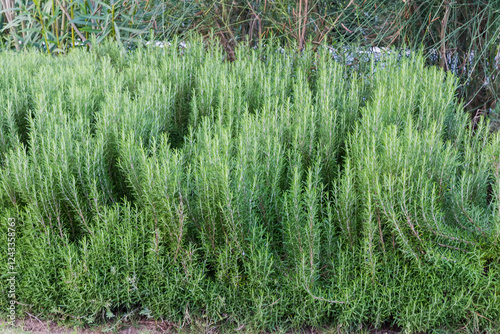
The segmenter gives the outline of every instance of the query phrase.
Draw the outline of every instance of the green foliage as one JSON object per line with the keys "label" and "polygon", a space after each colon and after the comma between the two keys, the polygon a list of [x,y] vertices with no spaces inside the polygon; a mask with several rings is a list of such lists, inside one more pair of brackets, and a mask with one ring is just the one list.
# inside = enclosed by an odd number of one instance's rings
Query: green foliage
{"label": "green foliage", "polygon": [[[147,45],[167,47],[172,39],[189,37],[195,33],[211,39],[218,38],[228,58],[234,60],[237,56],[239,44],[255,46],[275,40],[282,45],[301,50],[310,42],[314,43],[314,51],[325,40],[343,59],[353,57],[354,64],[366,57],[357,51],[359,46],[364,47],[362,52],[377,50],[384,52],[388,46],[414,50],[424,47],[429,62],[452,72],[460,78],[458,89],[469,111],[475,116],[493,113],[499,100],[500,82],[499,77],[500,0],[352,0],[348,1],[300,0],[263,1],[259,0],[151,0],[145,1],[115,0],[0,0],[0,36],[6,48],[20,50],[27,47],[33,47],[51,54],[65,53],[74,48],[89,48],[111,40],[118,41],[130,49]],[[349,46],[347,53],[338,47],[346,42]]]}
{"label": "green foliage", "polygon": [[[308,45],[303,53],[280,52],[276,46],[236,49],[237,61],[223,62],[223,49],[191,40],[189,48],[182,51],[176,43],[170,48],[139,49],[125,54],[115,43],[101,44],[90,52],[76,50],[57,58],[33,51],[0,53],[0,99],[3,103],[0,118],[0,248],[7,249],[7,218],[17,218],[17,313],[32,312],[42,318],[92,323],[131,313],[187,324],[199,317],[231,331],[245,323],[248,330],[260,331],[332,324],[350,330],[364,324],[399,327],[410,332],[466,327],[493,332],[500,328],[500,218],[500,135],[489,133],[487,121],[471,126],[456,97],[457,79],[438,68],[425,66],[423,54],[401,59],[394,55],[360,72],[332,60],[325,49],[316,57]],[[0,255],[2,275],[7,272],[5,251]],[[0,294],[0,309],[8,304],[7,293]],[[0,290],[7,289],[6,280],[1,281]]]}

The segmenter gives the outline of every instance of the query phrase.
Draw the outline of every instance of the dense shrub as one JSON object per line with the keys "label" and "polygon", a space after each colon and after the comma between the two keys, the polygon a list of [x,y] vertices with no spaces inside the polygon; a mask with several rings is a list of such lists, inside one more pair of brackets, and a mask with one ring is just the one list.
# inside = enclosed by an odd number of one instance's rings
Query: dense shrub
{"label": "dense shrub", "polygon": [[[245,324],[247,331],[330,324],[351,328],[367,323],[379,327],[391,324],[410,331],[466,327],[479,330],[498,330],[500,315],[500,134],[491,134],[485,121],[472,128],[455,95],[457,79],[436,68],[426,68],[421,54],[401,59],[393,55],[361,73],[333,61],[326,49],[316,57],[308,48],[301,54],[277,52],[275,47],[237,49],[237,62],[224,63],[222,50],[193,41],[186,50],[174,46],[124,53],[114,44],[101,45],[89,53],[78,49],[59,59],[35,52],[0,53],[0,185],[1,249],[6,249],[7,217],[17,218],[17,313],[34,312],[42,317],[93,322],[128,312],[186,324],[193,317],[206,318],[230,329]],[[1,293],[0,309],[7,309],[7,294]],[[5,252],[1,253],[2,272],[7,272]]]}
{"label": "dense shrub", "polygon": [[[255,44],[267,43],[270,38],[278,39],[282,45],[302,50],[306,42],[312,42],[316,47],[325,41],[342,56],[355,62],[366,52],[378,52],[387,47],[409,48],[413,50],[423,48],[430,63],[452,72],[460,78],[458,92],[472,118],[489,115],[496,119],[500,118],[499,92],[500,88],[500,0],[282,0],[278,1],[246,0],[159,0],[136,1],[117,0],[0,0],[0,42],[4,48],[19,50],[34,47],[43,52],[58,54],[65,53],[73,48],[90,48],[111,39],[125,44],[131,49],[145,44],[163,47],[173,38],[185,38],[195,33],[220,42],[230,59],[235,59],[235,49],[241,44]],[[356,50],[361,46],[364,51]]]}

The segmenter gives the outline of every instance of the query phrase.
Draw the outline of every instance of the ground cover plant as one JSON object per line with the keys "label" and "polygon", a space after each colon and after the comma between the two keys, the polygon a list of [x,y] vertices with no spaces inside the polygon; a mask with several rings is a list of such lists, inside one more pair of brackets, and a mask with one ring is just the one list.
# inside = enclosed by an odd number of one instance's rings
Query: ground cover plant
{"label": "ground cover plant", "polygon": [[[426,67],[422,53],[403,58],[397,54],[359,71],[334,61],[324,46],[315,54],[309,45],[301,54],[276,48],[272,43],[260,48],[237,48],[235,62],[226,62],[222,47],[191,40],[188,47],[145,48],[126,53],[118,44],[106,42],[88,51],[78,49],[58,58],[32,50],[16,53],[8,51],[0,53],[0,196],[0,249],[8,249],[7,218],[16,218],[16,311],[20,318],[28,314],[86,325],[125,315],[167,320],[186,327],[196,316],[223,330],[266,331],[332,324],[343,330],[359,330],[361,326],[396,327],[409,332],[440,330],[498,331],[500,327],[500,134],[490,132],[486,119],[472,127],[462,105],[456,98],[457,78],[436,67]],[[0,254],[1,274],[8,272],[6,251]],[[4,292],[0,297],[0,310],[5,311],[10,301]],[[6,293],[9,284],[2,278],[0,289]]]}

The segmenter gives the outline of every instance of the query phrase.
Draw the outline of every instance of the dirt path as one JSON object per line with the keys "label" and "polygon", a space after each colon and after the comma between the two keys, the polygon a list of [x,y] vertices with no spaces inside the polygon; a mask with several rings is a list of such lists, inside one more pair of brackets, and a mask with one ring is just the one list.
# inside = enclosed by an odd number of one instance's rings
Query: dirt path
{"label": "dirt path", "polygon": [[142,321],[134,324],[130,323],[120,324],[120,326],[116,326],[115,324],[102,325],[91,329],[78,329],[61,326],[56,323],[48,321],[42,321],[35,319],[30,319],[16,322],[16,327],[10,327],[4,322],[0,322],[0,333],[11,334],[39,333],[43,334],[47,333],[56,334],[80,334],[103,333],[137,334],[174,333],[172,326],[166,323],[150,321]]}

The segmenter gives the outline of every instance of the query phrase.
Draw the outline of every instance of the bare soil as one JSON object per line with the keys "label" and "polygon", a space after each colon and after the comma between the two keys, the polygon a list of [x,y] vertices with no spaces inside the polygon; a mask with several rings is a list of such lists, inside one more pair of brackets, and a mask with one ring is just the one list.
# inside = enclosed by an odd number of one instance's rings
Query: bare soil
{"label": "bare soil", "polygon": [[144,321],[140,321],[136,323],[124,323],[117,326],[114,324],[110,324],[98,326],[87,329],[65,327],[56,323],[48,321],[42,321],[32,318],[30,319],[16,321],[16,327],[10,327],[4,322],[0,322],[0,333],[12,334],[31,333],[38,333],[43,334],[47,333],[60,334],[79,334],[102,333],[136,334],[176,333],[180,332],[175,330],[173,325],[166,322]]}
{"label": "bare soil", "polygon": [[[175,324],[163,321],[146,320],[142,321],[110,324],[102,325],[86,329],[66,327],[50,321],[42,321],[33,317],[28,319],[16,321],[16,327],[9,327],[5,321],[0,321],[0,333],[11,334],[18,334],[37,333],[44,334],[48,333],[59,334],[74,334],[109,333],[130,334],[185,333],[193,334],[197,333],[214,334],[221,333],[218,328],[199,322],[192,323],[191,328],[185,329],[180,329]],[[346,333],[340,328],[326,328],[321,330],[309,328],[303,328],[302,330],[294,332],[283,332],[283,334],[334,334]],[[360,330],[352,333],[371,334],[400,334],[401,332],[388,329],[372,329],[360,328]],[[235,328],[234,333],[253,333],[245,329],[245,326],[240,326],[239,328]]]}

